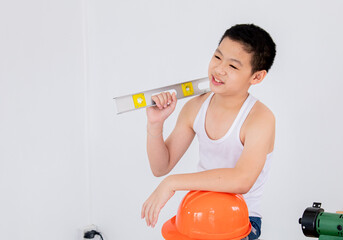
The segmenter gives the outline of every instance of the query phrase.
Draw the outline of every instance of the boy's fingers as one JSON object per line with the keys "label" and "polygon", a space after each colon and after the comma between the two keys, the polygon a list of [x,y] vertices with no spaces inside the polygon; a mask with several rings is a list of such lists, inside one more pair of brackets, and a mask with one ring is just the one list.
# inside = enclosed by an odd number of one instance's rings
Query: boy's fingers
{"label": "boy's fingers", "polygon": [[167,102],[168,106],[170,104],[172,100],[172,96],[171,96],[170,92],[167,92],[167,99],[168,97]]}
{"label": "boy's fingers", "polygon": [[146,202],[144,202],[144,203],[141,210],[141,218],[144,218],[145,216]]}
{"label": "boy's fingers", "polygon": [[172,101],[170,105],[174,108],[175,108],[177,101],[176,95],[174,91],[172,95],[171,94],[172,98]]}
{"label": "boy's fingers", "polygon": [[176,95],[174,91],[172,94],[169,92],[162,92],[162,93],[152,96],[152,100],[154,101],[156,105],[160,110],[164,108],[168,107],[168,105],[174,104],[175,107],[176,97]]}
{"label": "boy's fingers", "polygon": [[176,102],[177,101],[176,94],[177,93],[173,92],[172,97],[173,102]]}
{"label": "boy's fingers", "polygon": [[155,209],[153,216],[154,216],[153,223],[152,221],[153,227],[157,224],[155,223],[157,223],[159,214],[161,209],[160,208],[156,208],[158,209]]}
{"label": "boy's fingers", "polygon": [[164,99],[163,95],[160,94],[158,95],[157,96],[159,100],[160,105],[159,106],[161,109],[164,105]]}
{"label": "boy's fingers", "polygon": [[162,94],[164,101],[164,102],[163,106],[166,107],[167,107],[168,99],[167,93],[165,92],[162,93]]}
{"label": "boy's fingers", "polygon": [[154,205],[153,204],[151,208],[150,208],[148,217],[149,219],[149,225],[153,226],[152,225],[153,221],[153,216],[156,206]]}
{"label": "boy's fingers", "polygon": [[157,107],[160,107],[160,101],[157,95],[153,95],[155,96],[152,96],[152,99],[155,103]]}
{"label": "boy's fingers", "polygon": [[141,217],[143,220],[144,216],[144,212],[145,206],[144,205],[146,204],[143,204],[141,211]]}
{"label": "boy's fingers", "polygon": [[149,204],[145,209],[145,214],[144,212],[145,216],[145,219],[148,226],[150,226],[149,213],[151,206],[151,204]]}

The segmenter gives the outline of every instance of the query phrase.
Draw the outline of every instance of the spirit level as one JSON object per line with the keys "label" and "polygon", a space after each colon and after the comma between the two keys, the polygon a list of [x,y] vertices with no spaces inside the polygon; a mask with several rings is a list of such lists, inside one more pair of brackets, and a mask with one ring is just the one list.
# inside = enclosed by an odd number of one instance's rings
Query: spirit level
{"label": "spirit level", "polygon": [[117,114],[126,112],[155,105],[151,98],[154,95],[156,95],[162,92],[176,92],[176,98],[179,99],[202,94],[210,91],[209,84],[209,78],[202,78],[191,81],[181,83],[163,87],[138,93],[123,96],[114,98],[116,102],[117,110]]}

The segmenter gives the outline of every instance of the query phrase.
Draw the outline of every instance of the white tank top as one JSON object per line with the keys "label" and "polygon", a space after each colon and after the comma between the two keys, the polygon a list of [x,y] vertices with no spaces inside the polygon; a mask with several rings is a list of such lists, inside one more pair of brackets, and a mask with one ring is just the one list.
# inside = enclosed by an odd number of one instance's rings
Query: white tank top
{"label": "white tank top", "polygon": [[[212,92],[202,105],[194,121],[193,128],[198,137],[199,145],[199,159],[198,170],[201,171],[209,170],[219,168],[234,168],[243,150],[243,145],[240,139],[240,130],[247,116],[257,100],[256,98],[249,94],[235,119],[227,133],[222,138],[215,140],[210,139],[207,134],[205,128],[205,119],[207,110],[211,99],[214,94]],[[261,217],[260,206],[264,185],[267,179],[271,161],[272,153],[268,153],[265,164],[263,169],[252,188],[251,188],[249,192],[243,195],[247,204],[249,211],[249,216]]]}

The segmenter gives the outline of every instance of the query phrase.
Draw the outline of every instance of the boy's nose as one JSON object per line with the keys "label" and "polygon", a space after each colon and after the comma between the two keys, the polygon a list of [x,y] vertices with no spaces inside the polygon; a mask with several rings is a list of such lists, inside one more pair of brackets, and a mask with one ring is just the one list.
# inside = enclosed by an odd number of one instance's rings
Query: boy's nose
{"label": "boy's nose", "polygon": [[224,66],[221,64],[219,65],[215,68],[215,72],[219,75],[225,75],[226,73]]}

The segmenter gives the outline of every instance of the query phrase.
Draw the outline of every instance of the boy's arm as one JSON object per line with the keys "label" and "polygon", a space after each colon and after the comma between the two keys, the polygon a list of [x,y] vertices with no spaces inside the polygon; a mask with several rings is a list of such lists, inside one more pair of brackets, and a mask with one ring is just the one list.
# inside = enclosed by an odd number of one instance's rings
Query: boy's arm
{"label": "boy's arm", "polygon": [[275,120],[273,114],[269,111],[262,114],[260,112],[246,127],[244,146],[242,153],[234,168],[226,168],[209,170],[197,173],[173,175],[169,177],[166,181],[174,191],[179,190],[199,190],[225,192],[244,194],[248,192],[255,183],[263,168],[265,163],[267,154],[271,151],[274,142],[275,128]]}
{"label": "boy's arm", "polygon": [[270,112],[264,112],[253,117],[255,119],[248,124],[247,123],[245,135],[244,148],[235,168],[226,168],[209,170],[197,173],[172,175],[165,178],[144,204],[142,210],[142,217],[145,217],[148,225],[154,226],[158,218],[159,212],[176,190],[198,190],[224,192],[236,193],[243,194],[248,192],[255,182],[264,167],[266,157],[272,148],[274,142],[275,124],[274,115]]}
{"label": "boy's arm", "polygon": [[186,103],[180,113],[175,127],[169,137],[164,141],[162,131],[163,133],[163,125],[166,118],[168,118],[175,108],[176,102],[176,98],[175,94],[171,95],[167,93],[163,93],[153,97],[154,102],[155,101],[157,106],[147,109],[148,120],[147,129],[147,150],[150,166],[152,171],[155,176],[163,176],[170,172],[180,159],[188,148],[192,141],[195,134],[192,128],[190,118],[194,110],[192,110],[192,100]]}

